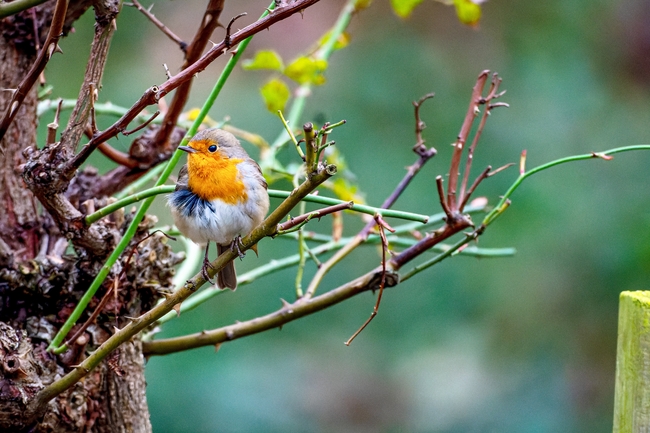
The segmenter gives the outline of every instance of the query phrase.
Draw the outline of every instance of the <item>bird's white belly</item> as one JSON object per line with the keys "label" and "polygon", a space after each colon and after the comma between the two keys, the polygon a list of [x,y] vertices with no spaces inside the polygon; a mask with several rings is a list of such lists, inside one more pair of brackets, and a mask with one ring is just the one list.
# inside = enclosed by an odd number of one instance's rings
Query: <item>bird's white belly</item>
{"label": "bird's white belly", "polygon": [[261,221],[254,221],[246,211],[248,206],[242,204],[232,205],[227,204],[219,200],[214,200],[210,202],[212,209],[207,205],[203,205],[190,215],[186,216],[181,214],[172,207],[172,215],[176,225],[182,233],[196,243],[201,244],[205,244],[209,241],[213,241],[219,244],[229,244],[238,236],[245,236]]}

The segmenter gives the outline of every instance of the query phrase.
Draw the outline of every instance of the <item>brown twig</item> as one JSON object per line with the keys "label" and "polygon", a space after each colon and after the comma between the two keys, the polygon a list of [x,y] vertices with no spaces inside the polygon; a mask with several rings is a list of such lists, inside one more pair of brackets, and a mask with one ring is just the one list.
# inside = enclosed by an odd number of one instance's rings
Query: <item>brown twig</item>
{"label": "brown twig", "polygon": [[11,99],[8,103],[6,111],[0,120],[0,140],[3,138],[9,126],[15,117],[27,94],[33,86],[50,59],[55,52],[60,52],[58,41],[62,35],[69,0],[57,0],[53,13],[51,25],[45,42],[36,60],[22,81],[13,92]]}
{"label": "brown twig", "polygon": [[[319,283],[328,271],[351,252],[364,242],[366,241],[376,222],[371,219],[355,238],[338,251],[328,260],[319,267],[310,284],[305,294],[305,298],[309,299],[313,296]],[[427,162],[436,155],[436,149],[432,147],[428,149],[424,147],[416,145],[413,150],[419,157],[417,161],[412,165],[408,167],[407,172],[393,191],[385,200],[380,207],[384,209],[390,208],[405,190],[415,176]],[[418,113],[416,116],[416,130],[421,127],[421,121]],[[417,109],[428,98],[424,97],[417,104]]]}
{"label": "brown twig", "polygon": [[128,168],[135,169],[139,167],[139,163],[126,153],[113,148],[109,143],[105,142],[99,145],[98,149],[101,153],[112,161],[123,166]]}
{"label": "brown twig", "polygon": [[[230,341],[272,329],[276,329],[287,323],[325,309],[344,301],[358,294],[377,289],[381,278],[382,268],[378,267],[358,278],[341,286],[309,300],[302,298],[293,303],[283,303],[282,308],[267,315],[220,328],[174,338],[162,339],[143,343],[143,352],[145,356],[164,355],[201,347],[214,345]],[[398,282],[397,275],[387,269],[385,276],[385,287],[394,287]]]}
{"label": "brown twig", "polygon": [[[166,151],[172,149],[172,143],[169,141],[171,136],[189,96],[193,81],[192,76],[190,79],[179,85],[174,93],[172,101],[164,115],[160,128],[157,132],[150,146],[155,152],[161,150]],[[185,58],[180,70],[184,70],[190,65],[196,62],[200,57],[210,40],[211,35],[219,24],[219,18],[223,9],[224,4],[224,0],[210,0],[205,11],[199,27],[192,41],[185,52]],[[169,79],[173,78],[169,75]]]}
{"label": "brown twig", "polygon": [[48,133],[47,132],[46,145],[50,145],[56,142],[56,133],[58,129],[59,125],[60,114],[63,101],[63,99],[59,99],[53,122],[47,125]]}
{"label": "brown twig", "polygon": [[[217,58],[224,54],[227,50],[226,43],[223,41],[217,44],[198,60],[170,79],[158,86],[151,86],[120,119],[111,126],[97,135],[88,143],[81,150],[76,156],[69,160],[62,170],[63,175],[69,177],[83,164],[100,143],[108,140],[127,127],[130,122],[147,106],[155,104],[164,96],[202,71]],[[275,10],[273,14],[268,15],[234,34],[230,39],[231,44],[238,43],[247,38],[296,13],[302,12],[307,8],[319,2],[321,0],[297,0],[292,3]]]}
{"label": "brown twig", "polygon": [[130,135],[144,128],[148,125],[161,113],[158,109],[149,119],[137,127],[131,130],[127,131],[122,131],[122,135],[126,136]]}
{"label": "brown twig", "polygon": [[348,347],[354,339],[364,330],[377,314],[381,301],[386,281],[386,254],[388,247],[388,242],[385,233],[385,229],[395,233],[395,230],[386,223],[381,216],[377,214],[374,218],[379,230],[381,241],[382,249],[381,272],[381,277],[378,296],[372,312],[368,319],[364,323],[344,344]]}
{"label": "brown twig", "polygon": [[447,220],[453,219],[453,214],[446,200],[444,191],[443,182],[442,176],[438,175],[436,178],[436,184],[440,202],[440,204],[446,216]]}
{"label": "brown twig", "polygon": [[[500,106],[509,106],[505,103],[499,103],[491,104],[492,100],[501,96],[506,92],[497,93],[502,79],[495,73],[492,77],[491,85],[488,91],[488,95],[478,103],[485,106],[477,130],[474,135],[467,157],[462,184],[459,193],[459,202],[462,204],[458,207],[458,211],[462,211],[464,204],[468,201],[470,193],[466,193],[466,189],[472,165],[474,152],[479,141],[488,117],[491,113],[492,108]],[[477,179],[480,183],[486,176],[482,179]]]}
{"label": "brown twig", "polygon": [[[499,106],[507,106],[507,104],[499,103],[492,104],[492,100],[501,96],[506,92],[498,92],[499,85],[501,80],[496,73],[492,75],[491,85],[485,98],[482,94],[490,72],[486,70],[480,73],[473,89],[468,110],[455,143],[448,175],[449,184],[445,198],[441,175],[436,178],[437,188],[441,206],[446,216],[445,225],[432,233],[427,234],[422,240],[398,254],[389,261],[389,266],[394,270],[398,270],[406,263],[443,240],[473,225],[469,216],[463,215],[462,210],[481,181],[490,176],[490,166],[477,177],[468,190],[466,188],[474,152],[486,121],[492,107]],[[471,131],[473,122],[480,112],[479,106],[485,105],[486,107],[470,148],[465,169],[465,173],[459,192],[457,189],[460,176],[460,165],[462,157],[462,153]]]}
{"label": "brown twig", "polygon": [[[101,153],[112,161],[123,166],[131,168],[135,168],[139,166],[139,162],[131,157],[126,153],[113,148],[109,143],[105,142],[99,145],[98,149]],[[88,124],[85,130],[85,134],[89,139],[92,138],[93,134],[92,128]]]}
{"label": "brown twig", "polygon": [[426,124],[421,119],[420,113],[420,109],[423,104],[426,100],[434,97],[436,93],[428,93],[422,97],[417,101],[413,101],[415,118],[415,127],[416,143],[413,148],[416,153],[420,154],[427,151],[427,149],[425,145],[425,141],[422,137],[422,131],[426,128]]}
{"label": "brown twig", "polygon": [[141,12],[160,30],[170,39],[179,46],[182,51],[186,52],[188,44],[175,34],[157,18],[155,16],[151,11],[153,4],[146,10],[137,0],[131,0],[131,5]]}
{"label": "brown twig", "polygon": [[463,151],[471,130],[474,119],[479,111],[479,106],[483,100],[482,93],[489,74],[489,70],[485,70],[480,73],[476,83],[473,88],[469,106],[454,147],[449,174],[449,182],[447,192],[447,202],[450,208],[455,211],[458,210],[458,203],[456,197],[461,159]]}
{"label": "brown twig", "polygon": [[329,206],[315,211],[309,212],[291,219],[277,226],[277,231],[279,234],[303,225],[310,220],[317,218],[319,219],[324,216],[347,209],[351,209],[354,204],[351,200],[350,202]]}
{"label": "brown twig", "polygon": [[[107,2],[97,2],[95,6],[96,12],[96,22],[93,39],[83,80],[75,106],[71,114],[66,128],[61,135],[61,149],[52,149],[52,153],[63,153],[65,158],[69,158],[77,148],[88,124],[89,116],[93,127],[93,136],[96,135],[97,129],[94,118],[94,104],[98,98],[97,92],[100,88],[112,37],[115,31],[115,18],[119,12],[117,4],[111,5]],[[63,177],[70,180],[72,175]]]}
{"label": "brown twig", "polygon": [[[494,174],[490,170],[493,168],[489,165],[475,180],[468,190],[464,193],[464,186],[463,189],[463,193],[461,202],[459,206],[459,211],[462,212],[469,199],[475,190],[482,181],[488,177]],[[501,170],[499,168],[495,173]]]}
{"label": "brown twig", "polygon": [[228,49],[232,46],[231,41],[231,28],[234,22],[238,19],[247,15],[247,13],[243,12],[232,18],[229,23],[226,29],[226,34],[224,40],[225,45]]}

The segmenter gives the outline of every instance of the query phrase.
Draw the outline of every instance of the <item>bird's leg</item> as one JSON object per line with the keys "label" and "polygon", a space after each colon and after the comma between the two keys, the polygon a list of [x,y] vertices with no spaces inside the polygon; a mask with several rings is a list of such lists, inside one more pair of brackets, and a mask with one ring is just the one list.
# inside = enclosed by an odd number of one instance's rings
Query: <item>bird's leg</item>
{"label": "bird's leg", "polygon": [[242,259],[245,257],[245,253],[242,252],[240,247],[243,247],[243,244],[242,239],[240,235],[237,235],[233,240],[230,246],[231,251],[237,251],[239,258]]}
{"label": "bird's leg", "polygon": [[211,280],[207,271],[207,267],[208,268],[214,269],[214,267],[212,266],[208,256],[209,246],[209,240],[206,245],[205,253],[204,258],[203,264],[201,272],[204,279],[212,284],[214,284],[212,280]]}

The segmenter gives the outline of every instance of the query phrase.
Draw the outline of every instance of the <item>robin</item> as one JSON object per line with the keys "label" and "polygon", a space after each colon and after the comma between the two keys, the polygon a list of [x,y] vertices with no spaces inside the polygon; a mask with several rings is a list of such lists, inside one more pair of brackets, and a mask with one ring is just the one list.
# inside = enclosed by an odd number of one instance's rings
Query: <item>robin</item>
{"label": "robin", "polygon": [[[267,191],[267,184],[257,163],[248,155],[233,134],[213,127],[199,132],[189,141],[188,146],[180,146],[179,149],[188,152],[188,163],[181,168],[175,191],[168,196],[168,201],[175,224],[182,234],[198,244],[206,246],[202,273],[205,279],[211,282],[206,269],[211,266],[208,254],[210,240],[217,244],[219,255],[227,249],[236,250],[243,256],[240,250],[241,237],[248,234],[264,220],[269,208],[269,197]],[[228,288],[235,290],[237,282],[234,264],[231,260],[217,275],[217,284],[219,288]]]}

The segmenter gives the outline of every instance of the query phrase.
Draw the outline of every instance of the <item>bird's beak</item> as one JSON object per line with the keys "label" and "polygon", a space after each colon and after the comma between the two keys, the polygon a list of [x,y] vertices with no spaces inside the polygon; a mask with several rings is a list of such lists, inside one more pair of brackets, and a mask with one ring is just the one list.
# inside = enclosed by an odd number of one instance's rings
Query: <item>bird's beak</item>
{"label": "bird's beak", "polygon": [[197,151],[197,150],[189,146],[179,146],[178,149],[189,153],[196,153]]}

